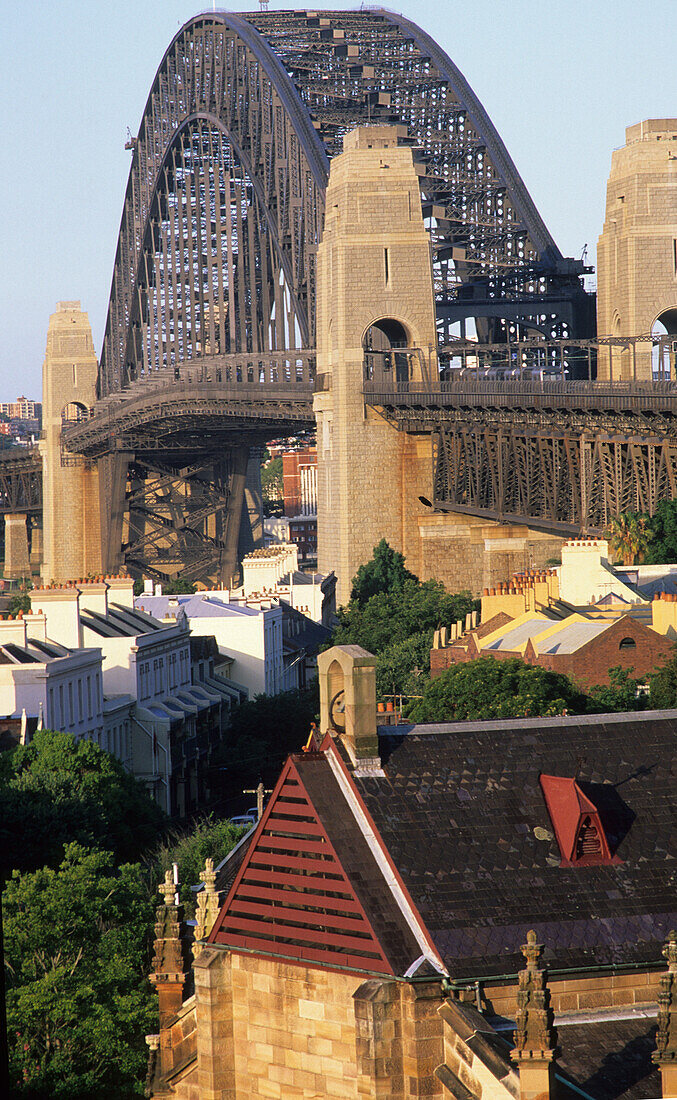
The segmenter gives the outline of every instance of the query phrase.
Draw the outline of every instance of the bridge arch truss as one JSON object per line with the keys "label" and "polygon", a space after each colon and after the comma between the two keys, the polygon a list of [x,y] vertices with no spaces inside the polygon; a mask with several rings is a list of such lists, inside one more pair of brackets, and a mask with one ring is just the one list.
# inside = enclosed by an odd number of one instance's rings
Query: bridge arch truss
{"label": "bridge arch truss", "polygon": [[524,323],[556,336],[574,335],[576,304],[582,296],[576,267],[560,255],[487,113],[455,65],[426,33],[402,17],[383,11],[207,13],[190,20],[170,44],[153,83],[134,146],[117,247],[100,371],[100,396],[204,355],[271,351],[314,346],[315,254],[322,228],[329,160],[341,150],[343,135],[357,124],[384,122],[402,125],[402,140],[412,143],[419,166],[423,210],[430,231],[440,332],[444,339],[457,319],[474,316],[480,338],[497,337],[497,328]]}

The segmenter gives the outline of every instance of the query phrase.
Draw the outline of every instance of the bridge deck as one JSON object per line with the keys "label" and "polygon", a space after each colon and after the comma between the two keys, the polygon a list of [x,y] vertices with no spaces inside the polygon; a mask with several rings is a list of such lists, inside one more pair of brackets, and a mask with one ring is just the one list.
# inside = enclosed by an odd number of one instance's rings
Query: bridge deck
{"label": "bridge deck", "polygon": [[668,381],[644,382],[608,382],[529,380],[460,379],[421,385],[405,382],[386,385],[379,381],[365,381],[363,391],[367,404],[391,408],[441,410],[456,408],[555,410],[587,412],[645,413],[677,416],[677,383]]}

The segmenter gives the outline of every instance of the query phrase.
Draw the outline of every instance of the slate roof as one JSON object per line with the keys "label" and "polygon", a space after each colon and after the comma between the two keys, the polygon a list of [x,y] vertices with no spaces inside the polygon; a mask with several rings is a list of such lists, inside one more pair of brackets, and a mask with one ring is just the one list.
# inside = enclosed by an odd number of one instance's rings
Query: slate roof
{"label": "slate roof", "polygon": [[[555,969],[626,962],[661,962],[660,947],[677,920],[677,854],[674,825],[677,814],[677,711],[597,716],[380,728],[378,741],[385,775],[352,778],[452,977],[463,978],[516,972],[524,963],[518,947],[532,926],[546,947],[546,959]],[[600,809],[606,833],[620,862],[613,866],[560,867],[560,853],[539,783],[539,774],[573,777]]]}
{"label": "slate roof", "polygon": [[[585,1093],[596,1100],[652,1100],[661,1096],[661,1078],[659,1069],[651,1062],[651,1054],[655,1049],[656,1019],[601,1020],[564,1026],[563,1017],[556,1020],[561,1054],[556,1067],[562,1076],[571,1080]],[[563,1087],[564,1096],[577,1100],[581,1093]]]}

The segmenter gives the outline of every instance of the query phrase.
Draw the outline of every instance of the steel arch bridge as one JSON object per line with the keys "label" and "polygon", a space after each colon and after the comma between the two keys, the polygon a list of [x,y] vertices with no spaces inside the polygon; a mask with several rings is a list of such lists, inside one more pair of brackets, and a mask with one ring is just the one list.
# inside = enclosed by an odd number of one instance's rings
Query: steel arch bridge
{"label": "steel arch bridge", "polygon": [[91,419],[66,431],[67,447],[100,462],[104,518],[122,515],[120,481],[127,469],[127,526],[103,531],[109,566],[116,564],[120,544],[130,567],[160,576],[178,570],[198,578],[225,574],[233,563],[239,523],[234,485],[242,486],[247,447],[313,425],[312,400],[315,336],[315,257],[322,230],[330,159],[341,150],[343,135],[360,123],[398,124],[401,141],[412,145],[420,180],[423,211],[430,234],[440,343],[467,335],[468,322],[483,341],[512,339],[530,330],[561,339],[589,335],[591,302],[580,286],[582,263],[562,258],[489,117],[456,66],[430,36],[408,20],[384,10],[202,14],[190,20],[173,39],[157,71],[136,137],[119,232],[98,381],[99,402]]}
{"label": "steel arch bridge", "polygon": [[320,237],[330,157],[341,151],[343,134],[359,123],[399,122],[418,159],[424,212],[431,232],[440,332],[447,336],[453,319],[477,317],[481,335],[496,337],[506,318],[541,328],[553,337],[582,335],[586,300],[578,279],[582,266],[562,258],[490,119],[458,69],[428,34],[404,18],[386,11],[288,12],[203,14],[187,22],[171,43],[158,69],[135,141],[116,254],[100,372],[101,397],[156,372],[205,355],[261,352],[314,347],[315,252]]}

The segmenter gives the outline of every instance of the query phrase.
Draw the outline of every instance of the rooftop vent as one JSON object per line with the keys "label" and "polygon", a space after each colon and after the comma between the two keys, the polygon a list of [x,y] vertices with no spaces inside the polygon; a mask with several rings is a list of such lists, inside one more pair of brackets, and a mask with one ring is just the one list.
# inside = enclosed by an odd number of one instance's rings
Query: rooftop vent
{"label": "rooftop vent", "polygon": [[540,784],[561,854],[561,866],[591,866],[622,863],[620,859],[614,856],[603,824],[600,810],[573,778],[541,775]]}

